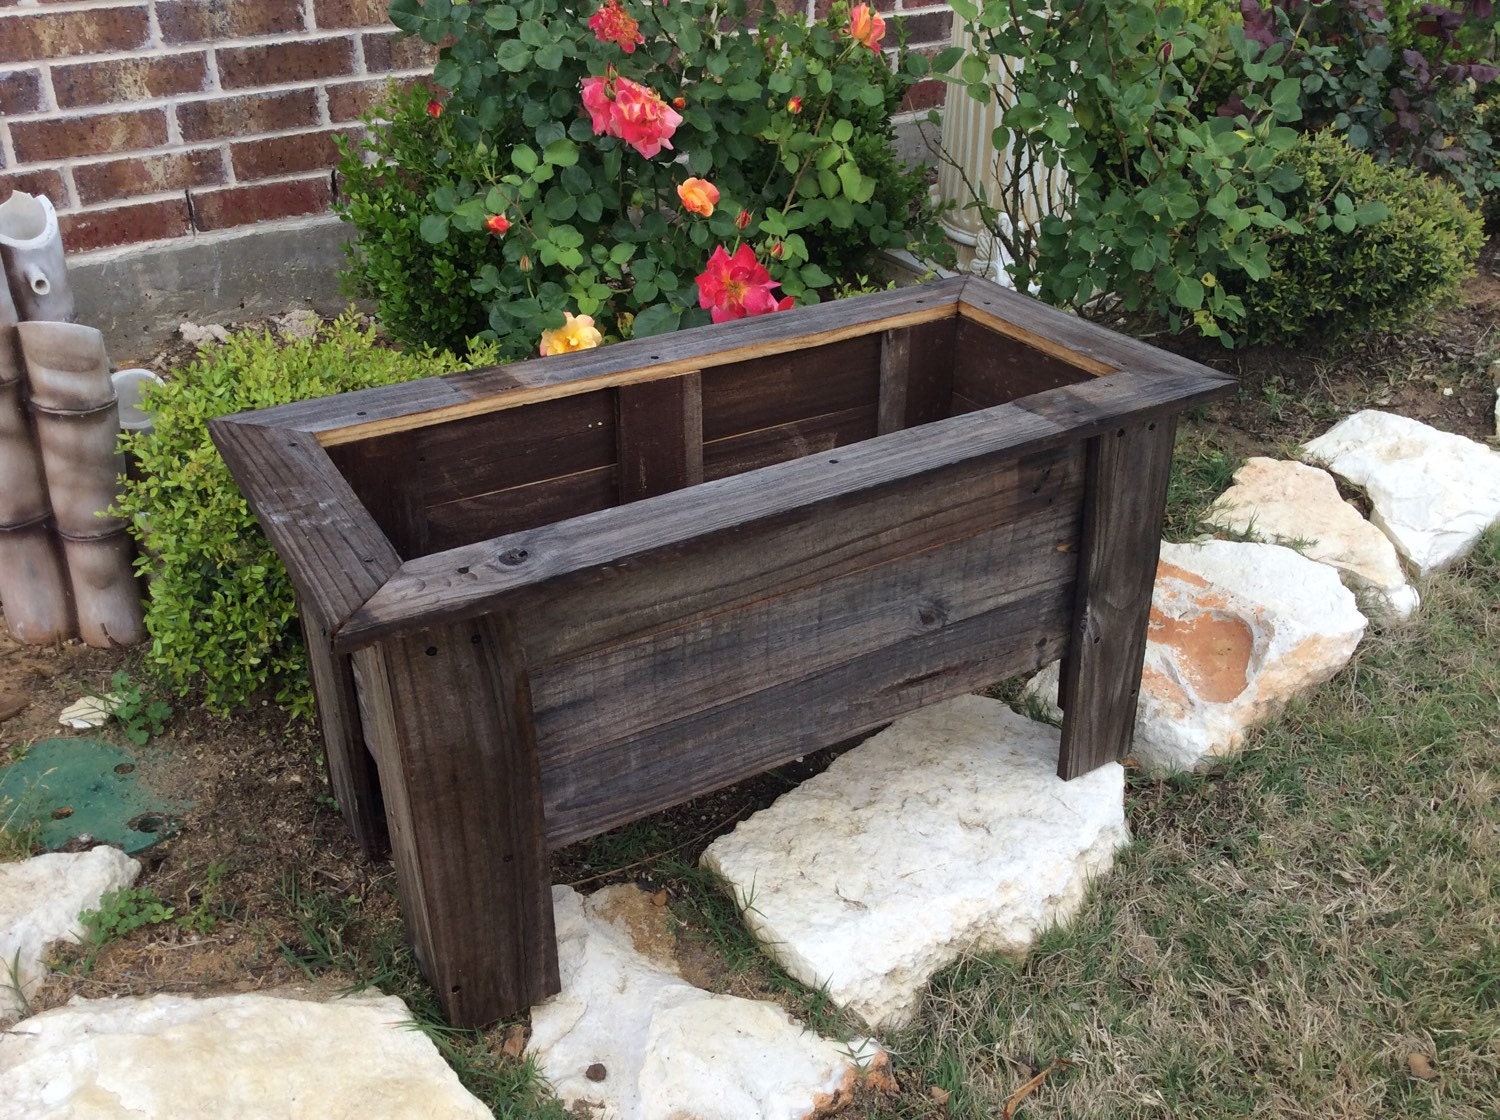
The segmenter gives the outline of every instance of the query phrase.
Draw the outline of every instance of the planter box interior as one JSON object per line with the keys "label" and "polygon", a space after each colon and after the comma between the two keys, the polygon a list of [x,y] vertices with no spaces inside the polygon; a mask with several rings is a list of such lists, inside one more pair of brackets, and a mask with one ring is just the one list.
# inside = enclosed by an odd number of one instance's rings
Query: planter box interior
{"label": "planter box interior", "polygon": [[516,1012],[557,989],[547,852],[877,727],[906,712],[1064,657],[1062,776],[1073,777],[1125,753],[1132,726],[1177,414],[1232,387],[1227,377],[978,280],[958,279],[551,358],[356,393],[216,420],[213,435],[297,585],[334,790],[361,844],[375,853],[390,839],[410,935],[452,1022],[473,1026]]}

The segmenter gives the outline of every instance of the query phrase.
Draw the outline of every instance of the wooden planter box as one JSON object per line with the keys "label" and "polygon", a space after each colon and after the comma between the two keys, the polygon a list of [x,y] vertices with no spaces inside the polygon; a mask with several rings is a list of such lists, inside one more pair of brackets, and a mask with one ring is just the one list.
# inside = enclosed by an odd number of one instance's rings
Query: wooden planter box
{"label": "wooden planter box", "polygon": [[452,1023],[477,1026],[514,1013],[559,989],[547,853],[886,723],[906,712],[1064,657],[1061,775],[1070,778],[1123,755],[1130,741],[1177,413],[1231,388],[1227,377],[976,279],[957,279],[555,357],[217,419],[212,434],[297,586],[334,791],[366,850],[393,849],[408,931]]}

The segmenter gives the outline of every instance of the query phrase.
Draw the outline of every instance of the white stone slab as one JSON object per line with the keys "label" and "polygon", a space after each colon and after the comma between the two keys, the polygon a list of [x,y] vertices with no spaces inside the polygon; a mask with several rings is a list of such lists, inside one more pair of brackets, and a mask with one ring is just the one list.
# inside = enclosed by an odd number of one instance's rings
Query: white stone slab
{"label": "white stone slab", "polygon": [[116,848],[101,846],[82,853],[48,853],[17,862],[0,864],[0,1020],[21,1014],[48,970],[42,962],[48,946],[57,940],[77,943],[85,932],[77,919],[82,912],[96,907],[104,894],[130,886],[139,874],[140,864]]}
{"label": "white stone slab", "polygon": [[1219,498],[1204,520],[1210,526],[1249,535],[1269,543],[1295,545],[1305,557],[1338,568],[1345,583],[1354,590],[1369,592],[1368,601],[1383,617],[1408,618],[1420,602],[1417,591],[1408,583],[1396,550],[1390,539],[1340,496],[1334,478],[1324,470],[1296,462],[1252,456],[1234,475],[1234,485]]}
{"label": "white stone slab", "polygon": [[1060,733],[1052,727],[1025,719],[995,700],[970,695],[925,709],[898,721],[708,847],[702,862],[732,884],[747,924],[771,956],[802,983],[826,987],[834,1001],[859,1013],[876,1031],[901,1025],[911,1017],[931,976],[969,950],[1024,955],[1039,932],[1068,918],[1082,901],[1088,880],[1111,867],[1115,851],[1129,839],[1123,811],[1123,770],[1113,762],[1069,783],[1056,777]]}
{"label": "white stone slab", "polygon": [[604,889],[586,898],[564,885],[553,888],[562,988],[560,994],[532,1008],[532,1036],[527,1049],[564,1104],[596,1120],[665,1120],[674,1116],[700,1120],[797,1120],[847,1102],[860,1074],[848,1048],[807,1031],[775,1004],[706,992],[682,978],[672,954],[673,939],[664,910],[652,907],[648,896],[630,884]]}
{"label": "white stone slab", "polygon": [[1486,528],[1500,520],[1500,455],[1476,442],[1397,415],[1371,410],[1355,413],[1301,448],[1304,460],[1324,467],[1365,491],[1372,505],[1371,520],[1389,536],[1418,577],[1442,570],[1466,555]]}
{"label": "white stone slab", "polygon": [[489,1120],[491,1111],[464,1089],[431,1041],[411,1026],[408,1010],[400,998],[369,993],[323,1003],[263,994],[246,994],[198,1000],[178,994],[115,1000],[81,1000],[25,1020],[0,1039],[0,1120],[356,1120]]}
{"label": "white stone slab", "polygon": [[[1241,751],[1246,730],[1276,714],[1294,694],[1330,679],[1349,661],[1366,627],[1366,620],[1333,569],[1282,546],[1247,542],[1210,541],[1198,544],[1163,544],[1153,596],[1141,689],[1131,753],[1145,773],[1163,774],[1194,769]],[[1055,662],[1031,681],[1025,691],[1056,715],[1058,674]]]}

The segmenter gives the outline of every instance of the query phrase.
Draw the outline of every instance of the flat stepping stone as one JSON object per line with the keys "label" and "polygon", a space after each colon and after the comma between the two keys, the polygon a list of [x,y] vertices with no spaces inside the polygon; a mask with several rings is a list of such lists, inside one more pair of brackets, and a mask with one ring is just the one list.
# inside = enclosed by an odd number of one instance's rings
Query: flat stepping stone
{"label": "flat stepping stone", "polygon": [[[1240,752],[1247,730],[1277,714],[1293,695],[1329,680],[1349,661],[1368,624],[1334,570],[1280,545],[1210,540],[1200,544],[1163,543],[1154,591],[1131,755],[1146,773],[1159,775],[1192,770]],[[1026,691],[1056,713],[1058,669],[1055,663],[1029,682]]]}
{"label": "flat stepping stone", "polygon": [[[47,947],[58,940],[78,944],[85,932],[78,920],[80,913],[97,907],[104,894],[131,886],[139,873],[140,865],[117,848],[101,846],[82,853],[50,853],[11,863],[0,863],[0,1021],[21,1015],[48,971],[44,963]],[[0,1034],[0,1054],[4,1048],[4,1036]]]}
{"label": "flat stepping stone", "polygon": [[673,953],[675,942],[665,912],[636,887],[627,883],[584,897],[565,885],[552,887],[563,991],[531,1009],[532,1035],[526,1050],[568,1109],[599,1120],[660,1120],[674,1116],[699,1120],[797,1120],[837,1109],[848,1101],[861,1075],[848,1046],[807,1031],[776,1004],[707,992],[683,979]]}
{"label": "flat stepping stone", "polygon": [[357,995],[325,1003],[258,993],[201,999],[172,995],[112,1000],[82,1000],[24,1020],[0,1039],[0,1120],[44,1120],[86,1116],[91,1120],[267,1120],[328,1120],[333,1117],[378,1117],[384,1120],[490,1120],[490,1110],[466,1091],[428,1037],[412,1027],[405,1003],[395,996]]}
{"label": "flat stepping stone", "polygon": [[878,1032],[909,1022],[932,975],[969,952],[1024,956],[1038,933],[1069,918],[1082,902],[1088,881],[1108,870],[1128,836],[1123,807],[1123,769],[1113,762],[1069,783],[1055,776],[1061,737],[1055,728],[1020,717],[999,701],[968,695],[907,715],[709,846],[701,862],[728,880],[749,927],[769,954],[802,983],[825,988],[835,1002],[858,1013]]}
{"label": "flat stepping stone", "polygon": [[1366,492],[1372,507],[1371,520],[1386,533],[1418,577],[1443,570],[1467,554],[1487,528],[1500,520],[1500,455],[1481,444],[1398,415],[1366,409],[1347,418],[1301,448],[1302,459],[1325,468]]}
{"label": "flat stepping stone", "polygon": [[1219,498],[1204,520],[1208,526],[1259,537],[1267,542],[1291,545],[1308,558],[1335,567],[1348,587],[1368,592],[1370,601],[1382,616],[1407,619],[1419,604],[1418,592],[1408,583],[1398,555],[1390,539],[1339,494],[1334,478],[1325,471],[1299,462],[1252,457],[1234,474],[1234,485]]}

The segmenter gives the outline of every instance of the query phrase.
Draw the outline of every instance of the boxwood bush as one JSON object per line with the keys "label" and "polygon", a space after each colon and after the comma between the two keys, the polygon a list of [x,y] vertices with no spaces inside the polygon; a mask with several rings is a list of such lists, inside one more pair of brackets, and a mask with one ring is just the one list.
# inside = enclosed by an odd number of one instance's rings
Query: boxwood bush
{"label": "boxwood bush", "polygon": [[[1483,220],[1452,186],[1409,169],[1376,162],[1369,154],[1356,151],[1330,130],[1302,136],[1280,159],[1300,177],[1301,186],[1283,198],[1288,212],[1300,216],[1307,232],[1271,240],[1268,255],[1271,273],[1258,281],[1226,274],[1226,281],[1237,286],[1245,307],[1246,338],[1251,342],[1335,342],[1371,332],[1398,330],[1441,302],[1451,299],[1472,269],[1483,243]],[[1385,216],[1374,223],[1358,224],[1349,218],[1353,211],[1373,205],[1384,206]]]}
{"label": "boxwood bush", "polygon": [[207,422],[217,416],[449,372],[494,361],[494,348],[479,346],[464,360],[445,352],[403,352],[383,346],[375,332],[347,314],[309,339],[282,343],[266,333],[233,335],[225,344],[204,351],[163,386],[148,389],[144,405],[154,413],[154,431],[127,434],[122,441],[139,466],[124,482],[118,505],[143,549],[139,567],[152,578],[145,622],[152,641],[147,658],[180,693],[201,688],[203,706],[221,715],[245,704],[254,694],[269,693],[281,707],[302,715],[311,711],[311,697],[293,590],[283,565],[262,533],[210,438]]}

